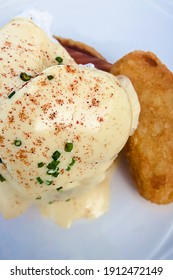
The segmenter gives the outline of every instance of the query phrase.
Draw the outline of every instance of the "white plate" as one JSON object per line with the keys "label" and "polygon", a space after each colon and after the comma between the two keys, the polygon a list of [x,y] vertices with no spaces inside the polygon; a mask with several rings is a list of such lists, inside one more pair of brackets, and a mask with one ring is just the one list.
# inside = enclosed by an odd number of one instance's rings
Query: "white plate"
{"label": "white plate", "polygon": [[[111,186],[111,200],[109,212],[105,215],[95,220],[84,220],[74,223],[71,229],[67,230],[61,229],[51,221],[40,216],[35,208],[31,208],[25,214],[13,220],[5,221],[0,215],[0,259],[173,259],[173,204],[165,206],[157,206],[145,200],[139,196],[129,175],[124,161],[114,174]],[[55,34],[83,41],[93,46],[105,56],[109,61],[113,62],[128,52],[137,49],[154,51],[168,67],[173,70],[173,2],[168,0],[145,0],[141,1],[129,0],[89,0],[85,1],[77,0],[50,1],[14,0],[1,0],[0,5],[0,22],[1,26],[24,9],[33,7],[45,9],[54,16],[53,30]]]}

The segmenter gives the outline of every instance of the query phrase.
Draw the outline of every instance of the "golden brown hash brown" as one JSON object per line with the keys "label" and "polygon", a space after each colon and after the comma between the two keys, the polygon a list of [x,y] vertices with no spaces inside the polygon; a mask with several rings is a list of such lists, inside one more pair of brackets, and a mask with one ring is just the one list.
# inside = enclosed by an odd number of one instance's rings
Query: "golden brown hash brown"
{"label": "golden brown hash brown", "polygon": [[141,112],[139,120],[139,125],[136,131],[132,137],[130,137],[126,147],[126,154],[132,175],[135,181],[140,194],[147,199],[158,204],[165,204],[173,202],[173,75],[161,61],[152,52],[135,51],[126,55],[114,64],[111,69],[111,73],[115,75],[125,75],[129,77],[138,95],[141,107]]}

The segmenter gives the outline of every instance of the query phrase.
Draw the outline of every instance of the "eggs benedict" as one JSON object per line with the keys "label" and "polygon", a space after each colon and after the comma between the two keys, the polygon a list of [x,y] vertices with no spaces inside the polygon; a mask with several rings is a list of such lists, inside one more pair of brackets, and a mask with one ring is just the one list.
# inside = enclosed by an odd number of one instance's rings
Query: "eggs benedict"
{"label": "eggs benedict", "polygon": [[[46,34],[29,20],[19,18],[12,21],[3,29],[1,44],[2,71],[3,87],[0,98],[0,148],[0,211],[6,219],[15,217],[22,213],[31,205],[36,205],[43,214],[50,217],[63,227],[69,227],[73,220],[83,217],[97,217],[107,211],[109,204],[109,171],[116,157],[123,147],[129,137],[137,127],[140,108],[136,93],[130,81],[126,78],[114,76],[103,71],[76,64],[63,47],[50,41]],[[4,43],[8,40],[9,44]]]}

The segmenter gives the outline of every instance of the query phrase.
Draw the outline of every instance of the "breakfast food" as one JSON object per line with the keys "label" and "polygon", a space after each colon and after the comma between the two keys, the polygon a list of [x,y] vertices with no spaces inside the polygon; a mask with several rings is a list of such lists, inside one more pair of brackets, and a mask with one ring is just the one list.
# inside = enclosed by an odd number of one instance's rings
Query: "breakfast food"
{"label": "breakfast food", "polygon": [[[21,87],[26,82],[32,77],[34,77],[43,70],[52,65],[57,65],[58,62],[56,60],[57,57],[63,57],[63,64],[73,64],[74,61],[63,47],[59,44],[52,42],[49,38],[44,31],[43,31],[30,20],[22,18],[16,18],[11,21],[6,25],[0,29],[0,61],[1,65],[0,70],[0,81],[1,85],[0,90],[0,104],[17,88]],[[27,72],[27,76],[19,78],[22,72]]]}
{"label": "breakfast food", "polygon": [[135,51],[126,55],[114,64],[111,69],[111,73],[115,75],[127,75],[131,80],[138,95],[141,107],[141,112],[139,120],[139,125],[133,136],[129,138],[126,148],[126,152],[132,175],[139,191],[142,196],[151,201],[160,204],[165,204],[173,202],[173,171],[172,167],[173,161],[173,131],[173,115],[172,111],[173,97],[173,75],[161,61],[152,52]]}
{"label": "breakfast food", "polygon": [[[159,100],[166,98],[168,104],[169,97],[169,93],[171,97],[172,73],[160,61],[154,54],[150,52],[136,51],[127,55],[114,64],[113,66],[100,56],[94,51],[88,55],[86,55],[91,48],[85,44],[81,47],[81,43],[68,39],[62,39],[58,37],[57,38],[76,61],[80,62],[84,59],[86,63],[90,61],[96,64],[98,68],[112,73],[120,80],[122,85],[127,86],[129,82],[128,79],[120,75],[127,75],[131,80],[138,94],[142,108],[142,114],[140,120],[140,125],[134,136],[130,138],[126,146],[126,154],[130,167],[131,173],[134,178],[140,193],[143,197],[153,202],[160,204],[166,204],[173,201],[172,174],[170,171],[171,167],[172,157],[170,137],[171,137],[170,130],[166,131],[166,127],[170,127],[172,120],[170,114],[171,109],[169,108],[162,111],[165,102],[159,103]],[[144,137],[143,131],[148,132],[148,138]],[[159,109],[152,105],[158,102]],[[152,130],[156,130],[157,128],[159,136]],[[161,138],[159,131],[163,130],[165,134],[161,133]],[[155,98],[156,91],[159,97]],[[135,114],[135,105],[132,112]],[[138,115],[138,108],[136,108],[136,112]],[[155,142],[157,138],[157,148]],[[164,98],[160,96],[161,92]],[[163,142],[164,144],[164,151],[163,148]],[[158,121],[158,115],[160,121]],[[162,152],[164,155],[162,158]]]}
{"label": "breakfast food", "polygon": [[[16,19],[0,30],[9,41],[8,52],[3,43],[0,53],[0,57],[5,61],[4,56],[9,56],[12,52],[14,61],[9,59],[9,69],[2,68],[6,73],[3,83],[4,90],[0,100],[1,109],[0,114],[0,156],[1,160],[0,167],[0,212],[7,218],[15,217],[21,213],[32,204],[36,204],[43,214],[47,215],[64,227],[68,227],[74,219],[81,217],[96,217],[104,213],[108,208],[109,188],[108,183],[109,179],[108,174],[115,158],[125,144],[128,138],[137,127],[140,108],[136,93],[130,82],[127,78],[117,78],[110,74],[92,67],[87,67],[76,64],[63,47],[50,41],[44,33],[29,20]],[[23,33],[26,27],[34,41],[29,43]],[[15,66],[10,77],[9,72],[15,61]],[[20,50],[25,50],[26,59]],[[17,40],[12,40],[13,36],[17,36]]]}
{"label": "breakfast food", "polygon": [[112,64],[107,61],[97,50],[90,46],[81,42],[72,40],[72,39],[63,38],[58,36],[54,36],[55,39],[59,41],[62,46],[66,49],[68,53],[72,56],[76,63],[81,64],[86,64],[91,63],[98,69],[108,72],[110,72],[110,71]]}
{"label": "breakfast food", "polygon": [[79,51],[83,54],[87,54],[96,58],[106,61],[106,59],[94,48],[82,42],[73,40],[69,38],[65,38],[60,36],[54,36],[55,39],[59,41],[62,46],[68,49],[70,49],[74,50]]}

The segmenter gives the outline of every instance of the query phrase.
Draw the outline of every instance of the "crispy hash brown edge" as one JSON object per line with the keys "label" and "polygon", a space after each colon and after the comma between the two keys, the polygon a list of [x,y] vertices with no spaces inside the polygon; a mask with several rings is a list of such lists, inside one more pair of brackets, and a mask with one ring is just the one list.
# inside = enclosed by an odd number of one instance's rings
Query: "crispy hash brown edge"
{"label": "crispy hash brown edge", "polygon": [[137,93],[141,107],[141,112],[139,120],[139,125],[133,136],[130,137],[126,145],[125,150],[126,156],[129,164],[130,170],[136,184],[138,190],[141,195],[152,202],[159,204],[165,204],[173,202],[173,109],[173,73],[160,61],[156,55],[151,52],[135,51],[126,55],[114,64],[111,69],[111,73],[115,75],[125,75],[129,77]]}

